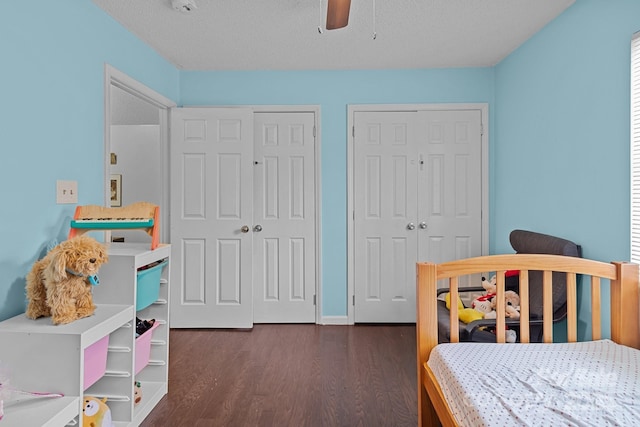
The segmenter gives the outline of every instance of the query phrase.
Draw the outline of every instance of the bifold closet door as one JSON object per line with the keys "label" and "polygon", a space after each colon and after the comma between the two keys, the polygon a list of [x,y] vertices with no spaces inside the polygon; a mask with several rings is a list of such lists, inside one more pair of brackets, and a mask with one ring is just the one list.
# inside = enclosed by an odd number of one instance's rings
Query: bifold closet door
{"label": "bifold closet door", "polygon": [[399,111],[355,112],[354,123],[353,171],[354,181],[354,322],[415,322],[415,265],[417,261],[440,262],[482,254],[482,193],[481,112],[477,110],[430,111]]}

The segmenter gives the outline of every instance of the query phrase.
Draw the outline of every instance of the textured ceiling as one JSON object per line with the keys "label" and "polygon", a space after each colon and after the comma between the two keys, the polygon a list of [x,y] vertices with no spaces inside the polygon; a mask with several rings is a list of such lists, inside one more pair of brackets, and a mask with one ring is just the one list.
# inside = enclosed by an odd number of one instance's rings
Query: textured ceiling
{"label": "textured ceiling", "polygon": [[576,1],[573,0],[352,0],[349,25],[343,29],[319,32],[318,27],[324,25],[327,0],[193,0],[198,8],[189,13],[176,12],[171,6],[171,0],[92,0],[95,4],[177,67],[188,70],[284,70],[476,67],[492,66],[496,64]]}

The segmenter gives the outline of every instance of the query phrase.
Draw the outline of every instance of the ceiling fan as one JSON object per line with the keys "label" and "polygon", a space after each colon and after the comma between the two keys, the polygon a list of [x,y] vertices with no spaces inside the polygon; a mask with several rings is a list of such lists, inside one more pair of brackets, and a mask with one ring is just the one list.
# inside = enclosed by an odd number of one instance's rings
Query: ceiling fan
{"label": "ceiling fan", "polygon": [[327,9],[326,29],[330,30],[342,28],[347,26],[348,24],[351,0],[328,0]]}

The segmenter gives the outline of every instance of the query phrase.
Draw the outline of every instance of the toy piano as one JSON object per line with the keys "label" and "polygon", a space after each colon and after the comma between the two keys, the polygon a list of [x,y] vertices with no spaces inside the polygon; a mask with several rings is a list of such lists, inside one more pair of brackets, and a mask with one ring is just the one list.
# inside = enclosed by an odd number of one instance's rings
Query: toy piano
{"label": "toy piano", "polygon": [[157,248],[159,244],[159,206],[146,202],[138,202],[127,206],[111,208],[95,205],[77,206],[75,211],[74,218],[71,222],[68,238],[83,234],[89,231],[104,230],[141,229],[145,231],[152,237],[151,246],[152,250]]}

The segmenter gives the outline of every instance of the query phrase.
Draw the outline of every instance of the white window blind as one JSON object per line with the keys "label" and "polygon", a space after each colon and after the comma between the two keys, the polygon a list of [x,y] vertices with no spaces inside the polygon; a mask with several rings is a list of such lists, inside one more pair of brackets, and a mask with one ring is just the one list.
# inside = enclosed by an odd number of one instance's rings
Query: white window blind
{"label": "white window blind", "polygon": [[630,118],[631,126],[631,139],[630,143],[631,149],[631,262],[640,263],[640,32],[633,35],[631,46],[631,103],[630,108],[631,114]]}

